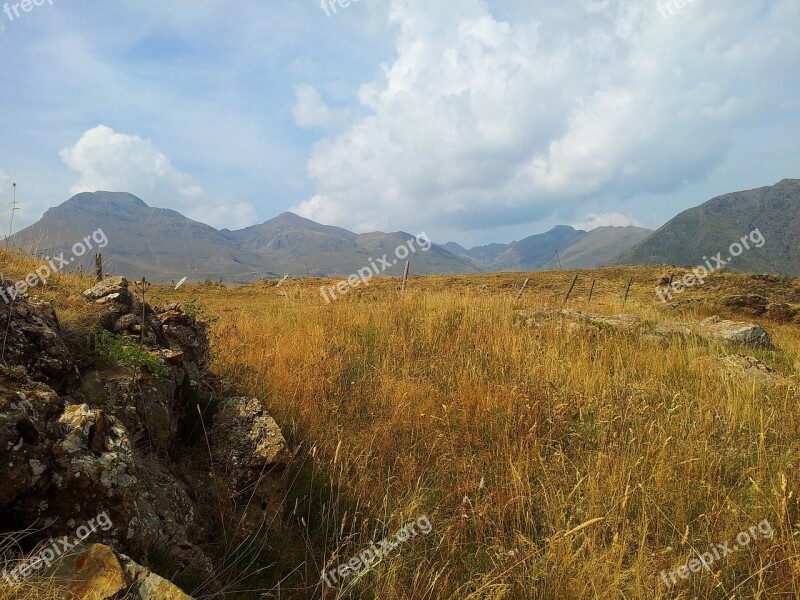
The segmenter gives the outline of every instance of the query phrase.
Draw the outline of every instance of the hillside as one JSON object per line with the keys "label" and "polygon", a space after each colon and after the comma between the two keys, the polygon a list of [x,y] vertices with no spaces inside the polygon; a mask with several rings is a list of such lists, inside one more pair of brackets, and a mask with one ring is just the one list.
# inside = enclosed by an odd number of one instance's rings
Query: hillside
{"label": "hillside", "polygon": [[534,235],[512,243],[506,251],[491,263],[491,271],[532,271],[541,270],[555,261],[555,252],[570,246],[588,234],[584,231],[577,230],[569,226],[557,226],[546,233]]}
{"label": "hillside", "polygon": [[[648,229],[630,226],[625,227],[601,227],[591,230],[583,237],[559,252],[562,267],[568,269],[579,269],[600,267],[610,264],[623,248],[629,248],[650,236],[654,232]],[[555,268],[557,261],[553,260],[550,264],[549,268]]]}
{"label": "hillside", "polygon": [[[723,260],[732,259],[726,268],[736,272],[771,273],[800,276],[800,179],[786,179],[774,185],[715,197],[701,205],[683,212],[667,223],[649,237],[615,259],[615,264],[658,264],[663,263],[692,266],[704,264],[704,257],[712,257],[721,252]],[[733,258],[729,252],[730,246],[755,229],[759,229],[765,241],[763,247],[747,250],[740,256]]]}
{"label": "hillside", "polygon": [[[405,233],[374,233],[358,235],[341,228],[323,225],[291,213],[285,213],[264,223],[237,231],[219,230],[187,218],[175,211],[149,207],[144,201],[128,193],[96,192],[79,194],[47,212],[39,221],[8,238],[12,246],[37,255],[57,255],[61,252],[70,258],[72,245],[100,228],[105,235],[108,243],[101,249],[106,272],[137,278],[144,276],[154,282],[167,282],[187,277],[191,280],[223,280],[236,283],[246,283],[287,273],[296,277],[308,275],[318,276],[347,277],[386,254],[391,263],[396,248],[407,243],[413,236]],[[427,251],[417,251],[409,256],[416,274],[462,274],[479,272],[480,268],[471,261],[435,246]],[[94,250],[69,265],[69,269],[93,270]],[[378,275],[397,275],[398,268],[392,268]]]}
{"label": "hillside", "polygon": [[[100,228],[107,239],[107,246],[98,250],[103,253],[106,272],[124,274],[136,278],[144,276],[157,281],[178,280],[185,276],[216,279],[244,272],[263,271],[263,260],[257,255],[240,249],[234,241],[212,227],[192,220],[173,210],[150,207],[137,197],[126,193],[97,192],[78,194],[56,207],[49,209],[37,223],[22,230],[9,238],[10,245],[38,255],[57,255],[63,251],[66,258],[72,256],[71,246]],[[86,271],[94,269],[94,250],[69,266],[73,271],[81,264]]]}

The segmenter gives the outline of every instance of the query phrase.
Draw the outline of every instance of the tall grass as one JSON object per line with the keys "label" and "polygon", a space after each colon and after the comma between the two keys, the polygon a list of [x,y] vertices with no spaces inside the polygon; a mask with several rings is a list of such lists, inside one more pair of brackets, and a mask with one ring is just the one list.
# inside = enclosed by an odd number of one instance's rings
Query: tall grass
{"label": "tall grass", "polygon": [[[559,323],[532,328],[513,318],[515,287],[486,277],[483,284],[449,289],[438,280],[412,282],[412,290],[401,297],[387,281],[326,306],[309,286],[286,290],[253,287],[199,296],[208,311],[218,314],[215,367],[244,391],[263,398],[297,449],[290,505],[296,525],[306,535],[313,560],[303,566],[304,597],[415,598],[760,598],[796,595],[797,454],[800,449],[797,379],[792,385],[765,389],[746,379],[729,377],[704,358],[724,355],[729,351],[696,338],[667,340],[609,330],[579,331]],[[352,574],[336,591],[318,586],[321,569],[334,567],[423,513],[433,521],[433,534],[412,539],[402,550],[359,578]],[[775,530],[773,539],[762,539],[716,563],[712,574],[696,573],[669,590],[658,579],[660,570],[673,571],[713,544],[733,541],[738,533],[766,518]],[[535,275],[524,308],[553,304],[569,280],[567,273]],[[793,365],[800,351],[796,325],[769,325],[781,350],[760,355],[774,365]],[[647,287],[625,309],[653,322],[669,318]],[[625,278],[608,276],[598,298],[600,312],[620,311]]]}
{"label": "tall grass", "polygon": [[[397,280],[379,280],[327,306],[318,295],[319,281],[287,282],[280,290],[264,284],[232,289],[204,286],[154,290],[153,297],[163,303],[193,298],[204,312],[214,316],[214,370],[237,386],[237,392],[261,397],[286,434],[295,453],[287,472],[286,520],[292,540],[280,539],[267,552],[276,566],[274,598],[520,599],[625,598],[769,598],[798,596],[797,500],[800,439],[797,380],[800,348],[797,325],[765,323],[779,349],[757,355],[790,378],[790,384],[768,387],[722,372],[713,359],[733,351],[692,337],[661,339],[646,333],[575,327],[557,319],[530,328],[513,311],[560,305],[571,273],[535,273],[521,302],[513,302],[524,275],[412,278],[409,291],[401,297]],[[570,305],[603,313],[633,312],[650,324],[664,320],[695,321],[709,314],[704,307],[672,312],[656,300],[651,288],[663,273],[656,268],[598,270],[593,306],[585,306],[589,273],[576,286]],[[335,589],[326,589],[319,576],[423,514],[431,518],[433,533],[413,538],[369,572],[351,576]],[[734,541],[737,534],[766,519],[776,532],[772,538],[758,540],[667,590],[658,577],[662,570],[673,571],[712,545]],[[716,296],[751,288],[751,278],[720,273],[684,297]],[[631,275],[638,282],[626,307],[620,300]],[[244,591],[237,598],[259,597]]]}

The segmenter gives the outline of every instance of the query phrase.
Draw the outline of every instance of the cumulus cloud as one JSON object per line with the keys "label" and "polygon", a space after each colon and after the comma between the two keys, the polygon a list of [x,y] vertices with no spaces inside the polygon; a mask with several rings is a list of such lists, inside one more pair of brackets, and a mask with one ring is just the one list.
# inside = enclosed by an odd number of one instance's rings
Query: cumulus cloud
{"label": "cumulus cloud", "polygon": [[327,105],[320,94],[312,85],[300,85],[295,88],[296,96],[296,101],[292,111],[297,125],[304,128],[326,128],[338,126],[344,123],[348,117],[348,112],[344,110],[334,110]]}
{"label": "cumulus cloud", "polygon": [[634,226],[641,227],[641,223],[634,218],[620,213],[611,212],[598,214],[593,212],[587,214],[584,220],[571,224],[576,229],[589,231],[599,227],[614,226]]}
{"label": "cumulus cloud", "polygon": [[255,222],[256,212],[252,205],[240,202],[222,202],[193,181],[190,176],[177,170],[166,156],[155,147],[152,142],[135,135],[118,133],[103,124],[85,132],[75,144],[60,151],[60,157],[69,168],[80,175],[80,179],[71,189],[72,193],[93,192],[98,190],[128,192],[140,197],[151,206],[174,209],[198,221],[218,227],[231,227],[236,228],[251,225]]}
{"label": "cumulus cloud", "polygon": [[[721,0],[705,0],[686,7],[680,15],[664,20],[653,3],[632,3],[622,0],[555,5],[545,0],[531,0],[530,18],[508,22],[495,17],[484,0],[391,0],[390,22],[397,28],[396,59],[383,67],[383,76],[360,87],[359,101],[368,114],[338,136],[315,143],[307,167],[317,194],[292,209],[304,216],[358,229],[438,225],[466,229],[506,225],[513,219],[534,219],[554,212],[568,202],[578,208],[592,197],[612,193],[618,198],[671,192],[691,182],[702,181],[723,161],[741,128],[780,102],[780,95],[764,93],[776,85],[770,79],[774,63],[797,60],[798,49],[787,42],[799,12],[790,0],[777,0],[767,7],[757,3],[733,7]],[[309,105],[317,102],[309,91]]]}

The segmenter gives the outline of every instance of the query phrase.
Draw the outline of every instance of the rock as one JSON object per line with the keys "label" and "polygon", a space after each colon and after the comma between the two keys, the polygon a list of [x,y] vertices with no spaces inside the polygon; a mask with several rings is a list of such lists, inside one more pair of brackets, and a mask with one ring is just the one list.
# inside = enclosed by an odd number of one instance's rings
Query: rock
{"label": "rock", "polygon": [[[629,332],[641,328],[641,320],[638,316],[630,314],[604,315],[590,313],[588,314],[572,309],[548,308],[533,312],[522,310],[515,311],[515,318],[524,320],[527,326],[535,326],[538,320],[566,319],[568,320],[588,323],[596,327]],[[580,332],[584,328],[572,328],[575,332]]]}
{"label": "rock", "polygon": [[692,333],[692,329],[690,325],[678,323],[667,322],[664,322],[656,324],[654,331],[657,336],[666,337],[674,337],[672,336],[684,337],[688,336]]}
{"label": "rock", "polygon": [[604,315],[592,314],[587,314],[586,317],[590,323],[597,326],[606,327],[621,331],[636,331],[641,325],[641,320],[638,316],[630,314]]}
{"label": "rock", "polygon": [[706,339],[730,345],[745,345],[753,348],[772,349],[773,347],[769,334],[760,326],[750,323],[724,320],[717,316],[713,316],[704,320],[697,325],[697,332]]}
{"label": "rock", "polygon": [[[70,391],[79,380],[79,373],[72,356],[61,333],[60,326],[54,310],[50,304],[36,299],[29,300],[19,294],[12,303],[0,302],[0,331],[2,331],[4,348],[3,359],[5,364],[10,367],[17,366],[24,368],[32,379],[46,383],[58,391]],[[9,281],[2,283],[12,285]]]}
{"label": "rock", "polygon": [[84,291],[82,296],[99,304],[118,303],[130,307],[133,302],[133,297],[128,288],[128,282],[126,278],[121,276],[106,278],[93,287]]}
{"label": "rock", "polygon": [[131,600],[191,600],[193,599],[171,583],[141,566],[125,555],[116,553],[111,547],[94,543],[81,552],[66,555],[53,566],[52,583],[65,589],[78,600],[115,600],[122,597]]}
{"label": "rock", "polygon": [[66,403],[48,386],[32,382],[26,378],[21,382],[10,380],[4,375],[0,377],[0,463],[3,472],[0,488],[0,523],[8,519],[13,523],[17,518],[7,509],[12,505],[18,506],[20,512],[28,517],[28,522],[33,522],[40,516],[41,506],[40,499],[45,498],[52,483],[54,462],[51,449],[58,432],[55,424]]}
{"label": "rock", "polygon": [[161,309],[155,309],[156,315],[162,326],[170,348],[183,353],[185,363],[192,366],[187,371],[191,379],[195,380],[201,377],[207,370],[208,359],[210,355],[210,346],[207,334],[207,326],[186,314],[176,305]]}
{"label": "rock", "polygon": [[754,357],[742,355],[732,355],[718,359],[718,362],[725,366],[728,372],[739,374],[755,379],[760,382],[766,384],[775,384],[788,383],[788,379],[778,373],[773,369]]}
{"label": "rock", "polygon": [[215,467],[223,472],[232,482],[236,489],[263,476],[269,466],[285,461],[288,457],[287,445],[276,422],[266,412],[259,399],[231,398],[222,402],[215,418],[210,437]]}

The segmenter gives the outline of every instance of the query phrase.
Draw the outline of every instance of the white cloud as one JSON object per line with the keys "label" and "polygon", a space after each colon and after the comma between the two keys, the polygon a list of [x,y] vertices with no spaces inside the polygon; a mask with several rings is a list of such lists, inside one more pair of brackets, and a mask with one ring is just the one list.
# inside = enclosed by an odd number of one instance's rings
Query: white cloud
{"label": "white cloud", "polygon": [[360,87],[360,103],[370,113],[339,136],[315,143],[307,167],[317,195],[293,208],[304,216],[356,229],[425,226],[476,228],[510,224],[512,218],[534,220],[562,208],[566,201],[578,207],[599,196],[612,193],[619,199],[672,192],[691,182],[703,181],[723,162],[740,129],[783,101],[769,93],[774,62],[798,60],[798,49],[785,42],[798,15],[790,0],[776,0],[769,11],[757,4],[732,6],[720,0],[705,0],[682,12],[680,19],[662,19],[654,4],[612,0],[565,6],[534,0],[530,19],[507,22],[494,17],[484,0],[391,0],[391,21],[398,31],[395,60],[383,67],[383,76]]}
{"label": "white cloud", "polygon": [[312,85],[300,85],[295,88],[296,96],[296,101],[292,111],[297,125],[304,128],[313,128],[317,127],[326,128],[333,127],[343,124],[348,117],[348,112],[344,110],[334,110],[327,105],[320,94]]}
{"label": "white cloud", "polygon": [[103,124],[85,132],[74,145],[61,150],[60,157],[69,168],[80,174],[80,180],[70,189],[73,195],[81,192],[108,191],[128,192],[140,197],[150,205],[177,210],[193,219],[218,227],[229,227],[236,228],[251,225],[255,222],[256,212],[252,205],[240,202],[222,202],[193,181],[190,176],[177,170],[166,156],[157,149],[150,140],[143,139],[138,136],[118,133]]}
{"label": "white cloud", "polygon": [[572,224],[575,229],[589,231],[599,227],[614,226],[635,226],[640,227],[641,223],[635,219],[624,214],[611,212],[609,213],[592,213],[586,215],[585,219]]}

